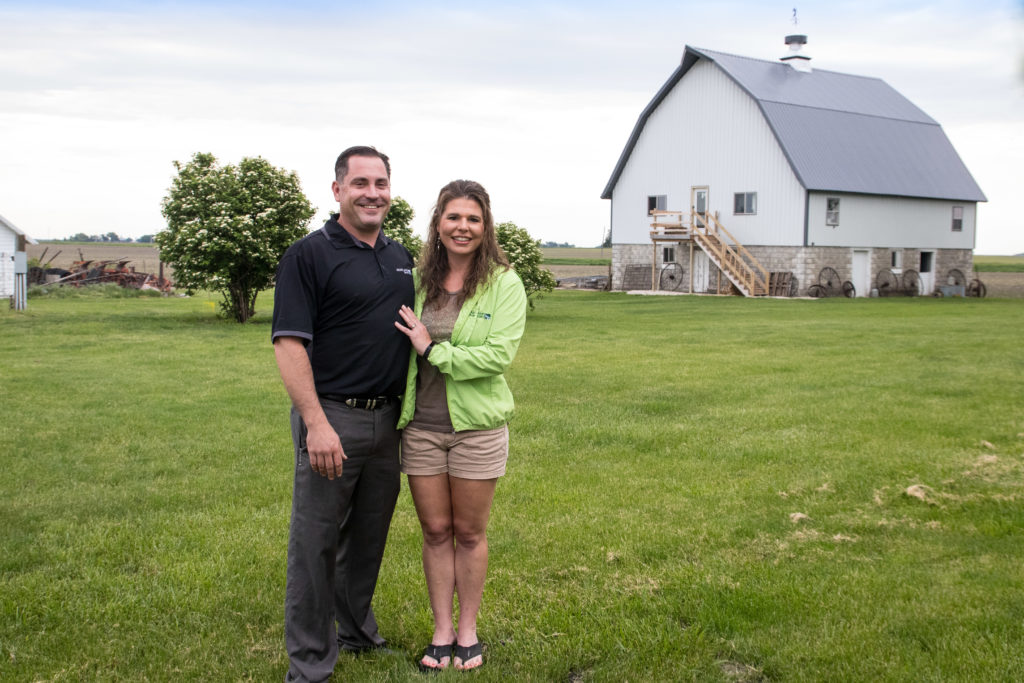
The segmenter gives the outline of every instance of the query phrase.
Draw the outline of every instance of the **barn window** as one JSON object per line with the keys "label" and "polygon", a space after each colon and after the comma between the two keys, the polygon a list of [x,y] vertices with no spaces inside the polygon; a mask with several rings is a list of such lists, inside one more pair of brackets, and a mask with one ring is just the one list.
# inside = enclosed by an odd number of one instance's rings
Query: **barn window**
{"label": "barn window", "polygon": [[659,195],[655,196],[647,196],[647,213],[651,214],[654,210],[663,211],[667,210],[667,195]]}
{"label": "barn window", "polygon": [[952,206],[952,232],[962,232],[963,226],[963,206]]}
{"label": "barn window", "polygon": [[826,217],[826,225],[833,226],[839,226],[839,212],[840,200],[839,198],[829,197],[827,198]]}
{"label": "barn window", "polygon": [[663,247],[663,263],[670,263],[675,261],[675,254],[674,256],[675,248],[673,247]]}
{"label": "barn window", "polygon": [[893,251],[891,255],[891,268],[898,271],[902,269],[902,251]]}
{"label": "barn window", "polygon": [[734,214],[739,215],[749,215],[756,214],[756,192],[734,193]]}
{"label": "barn window", "polygon": [[919,273],[929,273],[933,271],[934,252],[926,251],[922,251],[920,254],[920,262]]}

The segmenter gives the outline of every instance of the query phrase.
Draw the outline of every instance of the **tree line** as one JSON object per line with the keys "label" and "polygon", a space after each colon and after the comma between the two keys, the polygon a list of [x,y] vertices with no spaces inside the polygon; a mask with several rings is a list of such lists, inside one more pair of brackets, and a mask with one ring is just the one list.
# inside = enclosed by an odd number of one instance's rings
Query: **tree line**
{"label": "tree line", "polygon": [[150,234],[144,235],[136,239],[129,237],[122,237],[114,232],[109,232],[102,235],[90,235],[80,232],[58,241],[75,242],[119,243],[129,243],[133,242],[142,243],[152,243],[156,235]]}

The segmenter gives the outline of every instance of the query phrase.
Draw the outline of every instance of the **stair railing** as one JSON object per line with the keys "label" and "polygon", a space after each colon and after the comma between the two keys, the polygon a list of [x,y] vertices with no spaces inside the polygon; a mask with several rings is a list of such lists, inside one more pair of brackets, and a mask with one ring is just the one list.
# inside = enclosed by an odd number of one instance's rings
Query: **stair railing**
{"label": "stair railing", "polygon": [[691,231],[701,247],[716,259],[726,272],[749,297],[768,294],[769,273],[745,247],[732,236],[713,214],[703,214],[693,213]]}

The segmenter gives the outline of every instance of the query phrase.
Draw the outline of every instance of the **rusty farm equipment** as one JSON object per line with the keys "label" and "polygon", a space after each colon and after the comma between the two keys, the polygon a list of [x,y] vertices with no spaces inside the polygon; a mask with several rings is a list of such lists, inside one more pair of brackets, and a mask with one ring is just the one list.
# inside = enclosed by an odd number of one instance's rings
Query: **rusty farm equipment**
{"label": "rusty farm equipment", "polygon": [[156,275],[144,272],[137,272],[129,259],[120,260],[83,260],[73,261],[68,269],[46,268],[33,268],[29,275],[29,279],[34,284],[49,285],[69,285],[77,287],[108,283],[115,284],[121,287],[136,289],[152,289],[164,292],[170,292],[173,285],[169,280],[163,277],[163,264],[160,265],[160,273]]}

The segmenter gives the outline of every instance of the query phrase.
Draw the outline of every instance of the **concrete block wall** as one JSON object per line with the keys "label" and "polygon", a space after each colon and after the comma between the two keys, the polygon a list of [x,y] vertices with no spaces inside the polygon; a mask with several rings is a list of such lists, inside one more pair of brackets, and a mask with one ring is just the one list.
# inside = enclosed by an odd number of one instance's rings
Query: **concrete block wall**
{"label": "concrete block wall", "polygon": [[[650,288],[650,272],[653,244],[612,244],[612,275],[611,290],[616,291]],[[657,256],[658,260],[657,264],[659,269],[663,264],[661,259],[662,251],[659,247]],[[636,272],[643,269],[647,269],[641,274]]]}
{"label": "concrete block wall", "polygon": [[973,250],[966,250],[946,249],[944,250],[938,250],[936,256],[936,282],[939,284],[946,284],[946,278],[950,270],[956,269],[962,272],[966,278],[968,285],[973,276]]}
{"label": "concrete block wall", "polygon": [[[613,290],[651,289],[651,279],[652,245],[613,245]],[[660,278],[662,269],[665,265],[664,255],[666,246],[674,249],[674,262],[681,267],[680,285],[673,291],[688,293],[690,284],[690,242],[674,243],[658,243],[656,254],[655,289],[660,288]],[[709,263],[709,280],[713,288],[718,270],[714,264]],[[623,261],[616,261],[615,246],[622,246]]]}
{"label": "concrete block wall", "polygon": [[[827,267],[835,268],[842,282],[853,279],[853,247],[747,246],[748,251],[770,272],[791,272],[798,282],[798,296],[805,296],[809,286],[818,283],[821,270]],[[633,266],[634,281],[640,268],[645,267],[649,272],[652,256],[653,244],[612,244],[612,289],[620,291],[628,288],[623,286],[627,267]],[[945,284],[947,275],[951,269],[959,269],[969,281],[973,270],[973,251],[958,249],[934,249],[934,268],[936,285]],[[893,251],[902,251],[903,269],[919,270],[921,249],[870,248],[871,284],[874,288],[878,271],[891,268]],[[675,244],[675,257],[683,272],[683,283],[678,291],[687,291],[689,280],[689,243]],[[716,266],[711,262],[709,280],[712,289],[719,279],[725,280],[724,275],[719,278]],[[659,244],[656,251],[658,271],[663,265],[663,247],[672,244]],[[649,287],[649,276],[647,274],[643,289]]]}
{"label": "concrete block wall", "polygon": [[[798,279],[798,294],[805,295],[808,287],[818,282],[822,269],[830,267],[837,271],[841,281],[853,280],[853,253],[856,249],[849,247],[747,247],[769,271],[791,271]],[[969,279],[973,264],[973,254],[972,250],[952,249],[929,249],[935,253],[933,267],[936,285],[944,284],[950,269],[958,269]],[[871,287],[875,286],[878,272],[892,268],[892,255],[894,251],[902,252],[902,270],[919,270],[921,249],[869,248]]]}
{"label": "concrete block wall", "polygon": [[872,259],[872,285],[876,285],[875,281],[879,272],[892,268],[892,254],[899,251],[902,255],[902,271],[913,270],[920,272],[920,260],[922,251],[931,251],[935,254],[932,266],[936,287],[946,284],[950,272],[954,269],[959,270],[965,278],[965,284],[969,283],[972,277],[973,265],[973,251],[964,249],[917,249],[911,248],[899,249],[886,248],[873,250]]}

